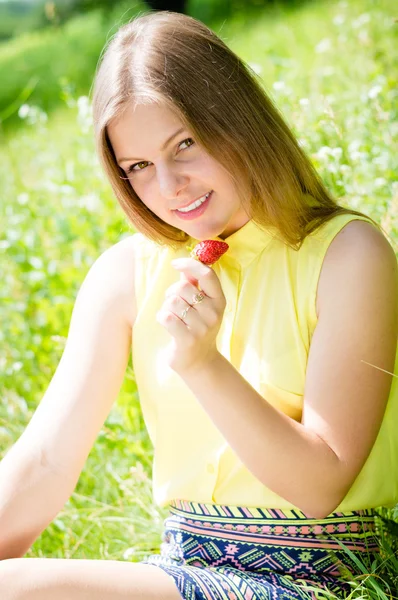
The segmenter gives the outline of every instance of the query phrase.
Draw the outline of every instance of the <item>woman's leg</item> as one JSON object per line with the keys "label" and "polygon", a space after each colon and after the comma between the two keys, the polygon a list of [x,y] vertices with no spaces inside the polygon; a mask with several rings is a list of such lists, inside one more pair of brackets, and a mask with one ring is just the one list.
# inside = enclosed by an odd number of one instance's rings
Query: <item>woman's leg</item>
{"label": "woman's leg", "polygon": [[0,561],[0,600],[181,600],[181,596],[172,578],[156,566],[137,563],[101,560],[19,558]]}

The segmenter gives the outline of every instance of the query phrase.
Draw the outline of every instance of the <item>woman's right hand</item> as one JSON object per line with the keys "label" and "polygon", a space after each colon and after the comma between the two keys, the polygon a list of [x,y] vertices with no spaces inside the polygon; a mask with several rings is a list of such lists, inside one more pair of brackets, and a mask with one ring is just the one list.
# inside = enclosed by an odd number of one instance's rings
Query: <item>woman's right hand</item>
{"label": "woman's right hand", "polygon": [[78,293],[72,314],[67,342],[61,360],[42,400],[23,434],[0,463],[0,560],[23,556],[35,540],[62,508],[74,489],[87,457],[121,387],[130,353],[132,327],[134,320],[134,235],[110,247],[92,265]]}

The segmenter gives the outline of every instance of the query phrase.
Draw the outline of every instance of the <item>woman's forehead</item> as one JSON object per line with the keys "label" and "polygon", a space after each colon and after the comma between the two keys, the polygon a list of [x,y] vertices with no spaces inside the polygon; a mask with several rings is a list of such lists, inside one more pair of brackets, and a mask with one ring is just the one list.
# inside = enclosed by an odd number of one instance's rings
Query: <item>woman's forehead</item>
{"label": "woman's forehead", "polygon": [[167,105],[151,104],[138,104],[128,107],[119,118],[108,125],[108,135],[118,161],[125,159],[129,160],[151,154],[156,151],[163,151],[170,138],[185,130],[185,124]]}
{"label": "woman's forehead", "polygon": [[118,116],[111,120],[107,127],[108,132],[114,131],[120,128],[125,128],[144,129],[149,126],[150,128],[156,130],[156,127],[161,126],[165,128],[175,125],[184,125],[183,117],[178,113],[177,109],[173,109],[165,103],[156,102],[136,102],[126,106]]}

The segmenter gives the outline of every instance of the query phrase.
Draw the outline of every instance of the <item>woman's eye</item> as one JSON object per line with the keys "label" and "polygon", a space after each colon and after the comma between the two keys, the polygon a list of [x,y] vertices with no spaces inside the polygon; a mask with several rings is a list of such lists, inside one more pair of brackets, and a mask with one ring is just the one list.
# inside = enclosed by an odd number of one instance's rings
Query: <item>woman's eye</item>
{"label": "woman's eye", "polygon": [[[134,164],[127,168],[127,174],[134,172],[140,171],[145,169],[145,165],[149,164],[148,161],[141,161],[139,162]],[[189,143],[190,144],[186,147],[188,148],[195,144],[195,142],[192,138],[188,138],[179,143],[178,147],[179,147],[183,144],[187,144],[188,141]],[[141,166],[144,165],[144,167]],[[186,148],[181,148],[184,149]]]}
{"label": "woman's eye", "polygon": [[127,174],[130,174],[132,171],[143,170],[142,168],[135,169],[136,166],[144,165],[147,164],[147,161],[143,161],[136,163],[130,166],[127,171]]}
{"label": "woman's eye", "polygon": [[185,143],[189,141],[191,142],[188,147],[193,146],[191,145],[195,144],[194,140],[192,138],[188,138],[184,140],[179,144],[180,147],[180,145]]}

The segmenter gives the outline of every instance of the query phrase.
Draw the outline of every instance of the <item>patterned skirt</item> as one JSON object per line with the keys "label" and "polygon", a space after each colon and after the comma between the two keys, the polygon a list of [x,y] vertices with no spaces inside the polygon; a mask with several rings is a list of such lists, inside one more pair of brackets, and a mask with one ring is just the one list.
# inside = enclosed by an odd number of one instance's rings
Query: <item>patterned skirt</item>
{"label": "patterned skirt", "polygon": [[348,592],[352,589],[343,577],[342,571],[349,575],[360,574],[355,557],[368,567],[380,549],[375,528],[375,511],[370,509],[342,513],[336,512],[323,519],[314,519],[297,509],[291,510],[240,507],[214,504],[199,503],[183,500],[173,500],[169,506],[169,515],[165,520],[160,554],[153,554],[140,562],[158,566],[173,578],[182,598],[186,600],[282,600],[325,598],[330,597],[321,590],[334,592],[338,598],[345,598]]}

